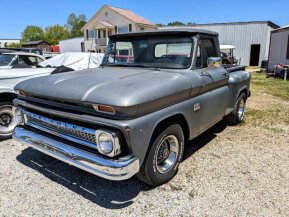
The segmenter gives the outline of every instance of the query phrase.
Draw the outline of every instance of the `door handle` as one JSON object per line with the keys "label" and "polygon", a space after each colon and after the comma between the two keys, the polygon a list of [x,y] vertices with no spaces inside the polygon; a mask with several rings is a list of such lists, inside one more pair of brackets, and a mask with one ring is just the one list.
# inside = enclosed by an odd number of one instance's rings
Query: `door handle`
{"label": "door handle", "polygon": [[225,76],[225,77],[229,77],[229,73],[227,72],[221,74]]}

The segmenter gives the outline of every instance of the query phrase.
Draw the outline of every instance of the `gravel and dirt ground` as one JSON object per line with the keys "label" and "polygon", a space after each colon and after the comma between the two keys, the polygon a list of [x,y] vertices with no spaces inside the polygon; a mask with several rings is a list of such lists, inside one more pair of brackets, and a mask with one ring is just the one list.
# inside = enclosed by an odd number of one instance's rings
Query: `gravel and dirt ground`
{"label": "gravel and dirt ground", "polygon": [[247,114],[245,122],[236,127],[228,126],[223,122],[217,125],[198,138],[187,143],[184,160],[176,177],[169,183],[160,187],[152,188],[143,184],[135,178],[121,182],[111,182],[92,175],[54,159],[17,142],[12,140],[0,142],[0,216],[142,216],[262,216],[289,216],[289,104],[288,99],[277,97],[261,85],[259,81],[263,81],[260,75],[256,75],[256,79],[253,83],[252,96],[247,103]]}

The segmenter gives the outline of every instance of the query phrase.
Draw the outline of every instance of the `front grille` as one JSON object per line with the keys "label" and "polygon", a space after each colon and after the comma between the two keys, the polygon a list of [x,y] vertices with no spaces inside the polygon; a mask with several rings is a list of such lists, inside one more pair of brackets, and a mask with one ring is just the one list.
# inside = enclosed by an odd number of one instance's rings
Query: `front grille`
{"label": "front grille", "polygon": [[[76,142],[82,143],[91,147],[96,148],[96,141],[95,134],[96,130],[91,129],[76,125],[55,120],[36,114],[27,111],[23,111],[25,118],[25,124],[53,134],[66,139]],[[76,139],[80,141],[78,141],[74,140]]]}

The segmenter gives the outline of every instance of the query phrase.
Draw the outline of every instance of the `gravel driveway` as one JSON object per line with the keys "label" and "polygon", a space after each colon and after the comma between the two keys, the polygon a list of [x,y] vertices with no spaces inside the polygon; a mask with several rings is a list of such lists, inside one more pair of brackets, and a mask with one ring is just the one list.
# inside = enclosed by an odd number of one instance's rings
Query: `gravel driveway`
{"label": "gravel driveway", "polygon": [[[12,140],[0,142],[0,216],[29,216],[33,215],[42,216],[145,216],[282,216],[289,216],[289,126],[281,122],[262,126],[250,124],[250,111],[266,108],[261,104],[268,96],[260,93],[251,97],[248,103],[248,114],[246,122],[240,126],[234,127],[226,126],[224,122],[217,125],[197,139],[187,143],[184,161],[181,165],[178,175],[169,183],[160,187],[152,188],[143,184],[135,178],[121,182],[113,182],[102,179],[70,166]],[[277,106],[281,105],[288,106],[288,102],[271,97],[273,104]]]}

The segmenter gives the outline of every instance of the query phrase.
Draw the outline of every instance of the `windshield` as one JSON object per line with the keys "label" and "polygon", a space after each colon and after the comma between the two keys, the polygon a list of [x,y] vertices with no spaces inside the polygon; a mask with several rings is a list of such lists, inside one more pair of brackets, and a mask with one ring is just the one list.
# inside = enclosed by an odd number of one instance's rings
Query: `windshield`
{"label": "windshield", "polygon": [[186,37],[137,37],[133,38],[110,40],[104,59],[104,64],[110,65],[121,66],[135,66],[152,67],[161,68],[182,69],[189,68],[191,64],[192,56],[192,52],[193,42],[192,38]]}
{"label": "windshield", "polygon": [[11,62],[15,56],[16,55],[4,54],[0,54],[0,66],[9,66]]}

